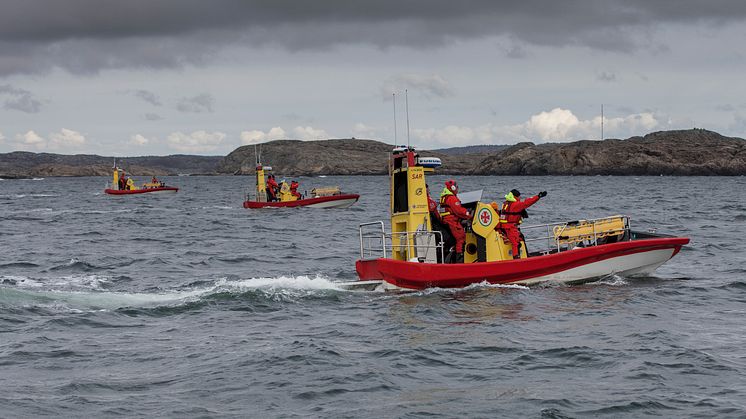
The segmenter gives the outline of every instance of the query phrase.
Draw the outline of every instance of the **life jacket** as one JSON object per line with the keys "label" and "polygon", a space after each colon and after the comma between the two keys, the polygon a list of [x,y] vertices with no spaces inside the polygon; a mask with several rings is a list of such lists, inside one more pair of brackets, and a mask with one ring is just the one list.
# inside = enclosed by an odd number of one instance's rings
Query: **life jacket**
{"label": "life jacket", "polygon": [[440,197],[440,207],[447,211],[440,213],[441,218],[452,216],[462,219],[469,219],[470,217],[469,211],[461,206],[459,198],[452,191],[447,188],[444,188]]}
{"label": "life jacket", "polygon": [[[451,195],[454,195],[452,191],[451,191],[446,187],[445,186],[440,195],[439,203],[440,203],[441,208],[445,209],[449,208],[446,203],[446,198]],[[439,212],[441,218],[450,215],[450,211]]]}
{"label": "life jacket", "polygon": [[511,192],[505,196],[506,200],[502,205],[499,212],[499,224],[503,225],[506,224],[522,224],[522,217],[527,217],[528,215],[525,209],[521,211],[511,211],[511,207],[513,203],[518,202],[518,200]]}

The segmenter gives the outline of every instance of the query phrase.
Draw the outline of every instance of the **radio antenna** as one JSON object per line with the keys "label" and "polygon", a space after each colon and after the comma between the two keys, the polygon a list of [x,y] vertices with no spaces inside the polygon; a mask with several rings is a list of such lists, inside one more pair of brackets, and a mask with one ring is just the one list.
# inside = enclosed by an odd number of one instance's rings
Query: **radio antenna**
{"label": "radio antenna", "polygon": [[394,135],[395,141],[394,140],[395,147],[398,143],[397,134],[396,111],[396,93],[392,93],[393,106],[393,110],[394,130]]}
{"label": "radio antenna", "polygon": [[410,146],[410,133],[409,124],[408,103],[408,91],[409,90],[405,89],[405,101],[407,125],[407,147],[409,150]]}

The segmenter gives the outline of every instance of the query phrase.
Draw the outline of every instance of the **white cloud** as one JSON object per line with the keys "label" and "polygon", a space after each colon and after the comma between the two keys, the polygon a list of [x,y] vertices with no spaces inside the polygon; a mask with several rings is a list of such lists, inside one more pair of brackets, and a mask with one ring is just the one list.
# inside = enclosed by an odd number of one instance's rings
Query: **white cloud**
{"label": "white cloud", "polygon": [[13,145],[19,150],[43,150],[46,146],[46,140],[42,137],[37,134],[32,130],[28,130],[25,134],[17,134],[15,137],[15,142]]}
{"label": "white cloud", "polygon": [[81,133],[70,129],[63,128],[58,132],[49,134],[48,139],[41,136],[31,129],[25,133],[16,135],[14,141],[9,144],[17,150],[38,151],[48,150],[53,151],[65,152],[78,149],[86,144],[86,139]]}
{"label": "white cloud", "polygon": [[[259,130],[242,131],[240,135],[241,143],[244,145],[256,144],[262,142],[288,138],[286,131],[280,127],[274,127],[267,132]],[[298,126],[293,129],[293,137],[302,140],[312,140],[327,139],[330,137],[324,129],[318,129],[308,126]]]}
{"label": "white cloud", "polygon": [[187,134],[176,132],[172,133],[167,137],[167,141],[170,147],[181,152],[192,153],[210,152],[216,150],[221,144],[226,137],[226,133],[218,132],[209,133],[201,130]]}
{"label": "white cloud", "polygon": [[442,77],[436,74],[431,75],[411,74],[401,74],[387,78],[380,89],[383,99],[387,101],[392,99],[392,93],[403,94],[405,89],[409,89],[414,93],[429,98],[434,96],[443,98],[455,95],[449,83]]}
{"label": "white cloud", "polygon": [[51,133],[49,137],[48,148],[55,150],[73,148],[78,148],[86,144],[86,138],[79,132],[70,129],[62,128],[59,133]]}
{"label": "white cloud", "polygon": [[260,130],[242,131],[240,134],[241,143],[244,145],[256,144],[262,142],[286,138],[286,134],[284,130],[280,127],[273,127],[266,133]]}
{"label": "white cloud", "polygon": [[150,141],[149,139],[139,134],[138,134],[131,136],[131,137],[128,143],[131,145],[139,146],[143,146],[148,144]]}
{"label": "white cloud", "polygon": [[371,139],[381,137],[379,130],[374,127],[369,126],[362,123],[358,123],[353,126],[352,131],[354,138],[360,138]]}
{"label": "white cloud", "polygon": [[[493,124],[486,124],[476,127],[468,127],[451,125],[441,128],[417,129],[413,130],[413,135],[419,142],[427,144],[432,147],[449,147],[479,144],[513,144],[520,141],[545,142],[566,142],[591,139],[596,140],[600,138],[601,120],[600,116],[585,120],[581,120],[568,109],[556,108],[533,115],[523,124],[501,126]],[[613,118],[604,118],[605,137],[626,138],[630,136],[644,134],[654,129],[670,128],[670,122],[649,112]]]}
{"label": "white cloud", "polygon": [[555,108],[548,112],[542,112],[536,115],[531,116],[528,122],[524,124],[524,129],[529,136],[536,136],[543,140],[550,140],[554,139],[560,141],[567,140],[571,131],[577,131],[582,125],[586,125],[588,121],[581,122],[571,111],[559,108]]}
{"label": "white cloud", "polygon": [[304,140],[311,140],[328,139],[329,135],[322,129],[316,129],[309,126],[304,127],[302,126],[298,126],[294,128],[293,132],[297,139]]}

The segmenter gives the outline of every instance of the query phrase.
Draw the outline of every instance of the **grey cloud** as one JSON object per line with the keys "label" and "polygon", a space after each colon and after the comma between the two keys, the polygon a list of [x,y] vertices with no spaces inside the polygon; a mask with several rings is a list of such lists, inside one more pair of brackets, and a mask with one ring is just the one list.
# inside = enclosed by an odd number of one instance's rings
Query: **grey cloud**
{"label": "grey cloud", "polygon": [[5,96],[4,107],[5,109],[21,111],[27,113],[38,113],[42,107],[42,102],[36,99],[30,91],[23,89],[14,87],[6,84],[7,85],[0,85],[0,96]]}
{"label": "grey cloud", "polygon": [[393,46],[430,47],[455,41],[493,36],[507,36],[519,43],[553,46],[578,45],[594,49],[630,52],[643,48],[665,51],[665,46],[650,41],[660,24],[710,24],[714,26],[745,21],[746,3],[741,0],[716,0],[704,2],[699,0],[571,0],[563,1],[527,0],[521,1],[477,0],[462,2],[447,0],[419,0],[403,2],[396,0],[359,1],[341,0],[310,1],[280,0],[216,0],[207,2],[199,0],[4,0],[0,22],[0,75],[37,72],[59,67],[75,73],[92,74],[107,68],[164,68],[206,63],[210,56],[222,47],[230,45],[279,46],[290,50],[325,49],[343,44],[366,44],[384,48]]}
{"label": "grey cloud", "polygon": [[453,91],[449,83],[439,75],[404,74],[390,77],[382,85],[380,90],[384,100],[392,100],[392,93],[403,94],[406,89],[410,89],[427,98],[436,97],[449,97],[454,95]]}
{"label": "grey cloud", "polygon": [[181,112],[201,113],[206,112],[213,112],[214,99],[212,95],[206,93],[191,97],[180,98],[177,104],[177,110]]}
{"label": "grey cloud", "polygon": [[134,96],[142,100],[155,106],[161,106],[162,104],[159,97],[155,94],[149,91],[145,90],[136,90],[132,92]]}
{"label": "grey cloud", "polygon": [[163,120],[164,118],[158,114],[152,113],[146,113],[145,115],[144,113],[144,118],[149,121],[154,121]]}
{"label": "grey cloud", "polygon": [[525,50],[522,46],[517,44],[513,44],[505,49],[505,56],[509,58],[516,59],[520,59],[524,58],[528,55]]}
{"label": "grey cloud", "polygon": [[597,74],[596,77],[597,80],[605,82],[615,82],[616,80],[616,74],[612,72],[608,72],[604,71],[602,72]]}

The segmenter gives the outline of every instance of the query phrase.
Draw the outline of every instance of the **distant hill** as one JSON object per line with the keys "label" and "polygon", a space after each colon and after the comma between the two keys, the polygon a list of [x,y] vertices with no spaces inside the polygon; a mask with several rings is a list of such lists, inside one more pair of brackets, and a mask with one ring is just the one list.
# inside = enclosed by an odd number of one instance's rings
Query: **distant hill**
{"label": "distant hill", "polygon": [[[262,163],[273,167],[275,173],[288,176],[315,175],[380,175],[387,174],[388,158],[394,146],[378,141],[363,139],[333,139],[313,141],[279,140],[261,144]],[[228,155],[218,166],[218,172],[226,174],[254,174],[255,146],[241,146]],[[487,154],[465,155],[449,155],[433,151],[422,150],[421,155],[441,158],[444,167],[437,172],[445,174],[454,173],[464,173],[473,169],[474,163],[485,158]]]}
{"label": "distant hill", "polygon": [[481,160],[469,173],[477,175],[742,175],[746,174],[746,139],[727,137],[711,131],[700,129],[684,130],[655,132],[641,137],[633,137],[625,140],[609,139],[602,141],[580,141],[563,144],[545,144],[521,143]]}
{"label": "distant hill", "polygon": [[[502,175],[746,175],[746,139],[723,136],[715,132],[699,129],[685,130],[655,132],[641,137],[547,144],[521,143],[511,146],[477,146],[432,150],[419,150],[421,156],[440,157],[444,165],[436,171],[441,174]],[[322,175],[383,175],[387,173],[388,157],[394,146],[378,141],[363,139],[332,139],[313,141],[279,140],[261,144],[262,163],[273,166],[275,173],[282,176]],[[135,175],[198,174],[254,174],[255,146],[240,146],[225,157],[180,155],[135,157],[117,160],[127,171]],[[44,153],[13,152],[0,155],[0,177],[88,176],[109,175],[114,158],[94,155],[63,155]]]}
{"label": "distant hill", "polygon": [[470,146],[467,146],[437,149],[432,151],[448,155],[480,154],[494,154],[498,152],[502,151],[511,147],[510,145],[474,145]]}
{"label": "distant hill", "polygon": [[[98,176],[109,175],[115,158],[95,155],[64,155],[48,153],[16,152],[0,154],[0,178],[60,176]],[[117,163],[126,170],[135,176],[172,175],[183,173],[194,174],[214,174],[218,162],[222,160],[222,156],[169,155],[171,156],[148,156],[117,159]]]}

